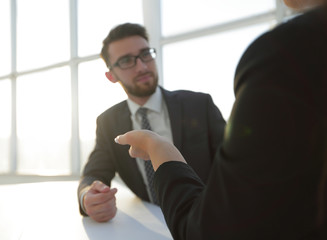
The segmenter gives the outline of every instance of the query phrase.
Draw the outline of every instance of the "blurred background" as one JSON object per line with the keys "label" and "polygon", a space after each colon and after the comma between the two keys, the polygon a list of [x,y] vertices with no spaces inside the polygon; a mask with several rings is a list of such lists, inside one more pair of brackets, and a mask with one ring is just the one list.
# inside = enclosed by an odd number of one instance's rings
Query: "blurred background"
{"label": "blurred background", "polygon": [[78,178],[91,150],[94,146],[96,122],[96,117],[106,109],[127,98],[119,84],[112,84],[105,77],[106,67],[99,55],[103,41],[112,27],[125,22],[139,23],[146,26],[150,36],[150,45],[156,48],[158,53],[157,64],[159,71],[159,83],[168,90],[185,89],[209,93],[227,121],[234,101],[233,86],[234,73],[238,61],[247,46],[257,37],[295,14],[284,6],[281,0],[112,0],[0,0],[0,176],[3,181],[9,177],[39,176],[43,178],[66,177]]}

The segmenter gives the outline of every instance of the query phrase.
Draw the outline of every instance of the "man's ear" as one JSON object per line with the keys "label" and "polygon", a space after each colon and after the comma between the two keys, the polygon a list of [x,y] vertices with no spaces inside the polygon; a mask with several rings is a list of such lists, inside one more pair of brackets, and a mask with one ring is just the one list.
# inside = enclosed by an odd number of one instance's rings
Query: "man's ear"
{"label": "man's ear", "polygon": [[106,76],[108,80],[112,82],[112,83],[116,83],[117,81],[115,77],[112,73],[113,72],[109,71],[105,73]]}

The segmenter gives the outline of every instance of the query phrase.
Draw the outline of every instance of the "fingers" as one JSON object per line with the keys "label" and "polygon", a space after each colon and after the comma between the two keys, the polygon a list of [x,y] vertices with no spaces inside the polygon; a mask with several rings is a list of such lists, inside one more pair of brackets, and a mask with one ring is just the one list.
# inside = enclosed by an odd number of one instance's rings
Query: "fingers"
{"label": "fingers", "polygon": [[117,189],[115,188],[110,189],[109,187],[105,189],[109,189],[104,192],[94,191],[91,186],[89,191],[85,194],[84,199],[84,206],[86,207],[88,206],[101,204],[105,202],[109,201],[114,198],[115,198],[115,194],[117,193]]}
{"label": "fingers", "polygon": [[108,192],[110,191],[110,187],[100,181],[94,181],[91,186],[90,190],[94,192]]}
{"label": "fingers", "polygon": [[113,218],[117,212],[116,203],[116,199],[115,195],[117,192],[117,188],[111,188],[100,181],[94,181],[87,192],[84,196],[83,200],[83,204],[86,212],[90,217],[96,221],[100,222],[107,221]]}
{"label": "fingers", "polygon": [[132,145],[133,143],[131,141],[129,135],[131,134],[125,133],[124,135],[120,135],[115,138],[114,141],[119,144],[124,145]]}
{"label": "fingers", "polygon": [[145,160],[149,160],[150,158],[148,151],[149,151],[149,144],[156,135],[154,132],[146,130],[135,130],[125,133],[124,135],[120,135],[115,138],[115,142],[122,145],[130,145],[129,153],[131,157],[136,158],[136,157],[141,158]]}
{"label": "fingers", "polygon": [[131,145],[141,147],[139,146],[144,146],[144,144],[147,139],[147,138],[152,137],[156,135],[157,134],[152,131],[146,130],[134,130],[118,136],[114,139],[116,143],[123,145]]}
{"label": "fingers", "polygon": [[165,138],[160,136],[152,131],[144,130],[135,130],[126,133],[115,138],[115,141],[119,144],[126,145],[130,145],[129,154],[133,157],[138,157],[147,160],[151,159],[152,164],[155,171],[162,163],[170,161],[180,161],[186,163],[185,159],[183,157],[177,148],[173,144],[172,142]]}
{"label": "fingers", "polygon": [[99,204],[93,205],[88,208],[87,213],[91,218],[98,222],[103,222],[108,221],[115,217],[115,216],[117,212],[116,202],[116,198],[112,198],[112,199],[108,201],[101,204]]}
{"label": "fingers", "polygon": [[134,148],[136,147],[131,146],[129,150],[129,153],[131,157],[136,158],[140,158],[144,160],[150,160],[150,158],[148,154],[144,151],[143,151],[140,149]]}

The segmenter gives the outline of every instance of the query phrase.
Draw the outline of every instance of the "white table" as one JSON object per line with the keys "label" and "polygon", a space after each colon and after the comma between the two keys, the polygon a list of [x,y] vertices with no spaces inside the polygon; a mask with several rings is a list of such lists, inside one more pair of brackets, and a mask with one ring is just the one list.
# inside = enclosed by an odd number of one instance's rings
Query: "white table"
{"label": "white table", "polygon": [[77,181],[57,181],[53,182],[29,183],[24,184],[0,185],[0,240],[62,240],[66,239],[73,240],[81,240],[88,239],[92,240],[113,239],[140,239],[163,240],[172,239],[171,235],[166,225],[160,208],[150,203],[142,201],[123,185],[117,182],[113,182],[113,187],[117,187],[118,193],[116,194],[118,211],[116,217],[111,221],[104,223],[98,223],[87,217],[82,217],[79,213],[77,199]]}

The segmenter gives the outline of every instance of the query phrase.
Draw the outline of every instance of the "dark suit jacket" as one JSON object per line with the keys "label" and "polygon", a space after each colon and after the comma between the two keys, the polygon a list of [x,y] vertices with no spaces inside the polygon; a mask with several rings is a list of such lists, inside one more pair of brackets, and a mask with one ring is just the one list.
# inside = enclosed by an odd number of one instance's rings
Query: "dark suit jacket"
{"label": "dark suit jacket", "polygon": [[157,169],[155,176],[155,185],[165,218],[174,239],[200,240],[217,239],[221,240],[230,239],[290,240],[299,239],[327,239],[327,79],[327,9],[319,9],[300,16],[263,35],[250,46],[242,57],[236,70],[235,85],[236,100],[226,128],[224,139],[217,154],[206,187],[187,164],[179,162],[166,162]]}
{"label": "dark suit jacket", "polygon": [[[203,181],[207,181],[208,174],[212,163],[213,158],[218,146],[221,142],[225,125],[225,121],[217,107],[214,104],[210,95],[188,91],[175,91],[171,92],[161,88],[167,107],[170,119],[174,145],[187,157],[189,165],[194,168],[197,173]],[[97,120],[96,143],[95,147],[88,160],[83,173],[78,190],[79,196],[81,191],[85,186],[89,185],[95,180],[100,180],[109,186],[114,175],[119,172],[120,177],[133,192],[142,199],[149,200],[143,179],[138,169],[136,161],[129,156],[128,151],[129,146],[122,146],[115,143],[114,138],[133,129],[127,101],[123,101],[107,110],[99,116]]]}

